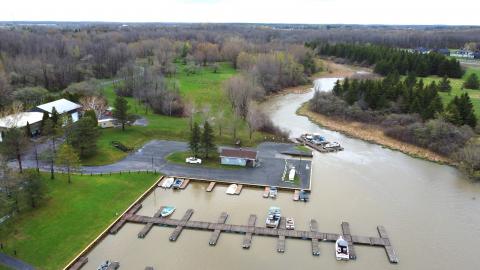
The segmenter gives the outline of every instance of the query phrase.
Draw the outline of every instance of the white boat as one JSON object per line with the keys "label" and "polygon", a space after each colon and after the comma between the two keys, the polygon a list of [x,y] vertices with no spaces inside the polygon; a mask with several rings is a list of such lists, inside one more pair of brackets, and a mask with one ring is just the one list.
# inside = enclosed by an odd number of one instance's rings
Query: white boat
{"label": "white boat", "polygon": [[349,260],[349,253],[348,242],[345,240],[344,240],[342,236],[338,236],[340,237],[336,240],[335,247],[336,260]]}
{"label": "white boat", "polygon": [[166,217],[170,215],[174,212],[176,208],[171,206],[167,206],[162,209],[161,214],[162,217]]}
{"label": "white boat", "polygon": [[229,185],[229,186],[226,191],[226,194],[233,195],[234,195],[237,188],[237,184],[233,184]]}
{"label": "white boat", "polygon": [[266,227],[269,228],[277,228],[279,224],[281,217],[281,211],[279,207],[270,207],[268,213],[268,215],[266,221]]}
{"label": "white boat", "polygon": [[289,230],[293,230],[295,229],[294,220],[293,218],[286,218],[286,229]]}
{"label": "white boat", "polygon": [[174,178],[166,178],[161,185],[162,188],[169,188],[173,185],[174,181]]}
{"label": "white boat", "polygon": [[329,142],[331,143],[327,143],[324,147],[328,149],[330,149],[339,148],[340,146],[341,145],[337,142]]}
{"label": "white boat", "polygon": [[273,198],[277,198],[276,197],[278,193],[278,191],[276,187],[270,187],[269,193],[269,197]]}

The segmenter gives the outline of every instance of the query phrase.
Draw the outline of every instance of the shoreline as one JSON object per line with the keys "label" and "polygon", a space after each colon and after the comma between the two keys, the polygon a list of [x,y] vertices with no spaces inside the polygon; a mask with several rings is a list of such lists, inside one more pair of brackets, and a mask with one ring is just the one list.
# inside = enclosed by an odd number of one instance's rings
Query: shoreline
{"label": "shoreline", "polygon": [[445,165],[456,166],[454,162],[446,157],[442,156],[427,149],[400,141],[385,135],[381,129],[374,125],[351,121],[336,119],[317,113],[313,112],[308,109],[308,103],[304,103],[297,111],[297,114],[307,117],[311,121],[316,124],[341,133],[351,137],[379,145],[389,149],[399,151],[410,156],[426,160]]}

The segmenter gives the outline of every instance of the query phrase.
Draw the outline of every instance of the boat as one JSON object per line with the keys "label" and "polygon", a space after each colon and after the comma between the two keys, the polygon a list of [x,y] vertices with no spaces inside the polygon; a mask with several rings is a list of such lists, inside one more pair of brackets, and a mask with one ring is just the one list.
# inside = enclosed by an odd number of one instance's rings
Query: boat
{"label": "boat", "polygon": [[332,142],[325,144],[324,148],[329,149],[336,149],[340,148],[340,144],[337,142]]}
{"label": "boat", "polygon": [[301,190],[299,196],[299,200],[302,201],[307,202],[309,199],[308,193],[304,190]]}
{"label": "boat", "polygon": [[294,220],[293,218],[286,218],[286,229],[289,230],[293,230],[295,229]]}
{"label": "boat", "polygon": [[173,183],[173,188],[175,189],[179,189],[182,185],[184,181],[183,179],[177,178],[176,178]]}
{"label": "boat", "polygon": [[341,236],[339,236],[339,237],[336,241],[335,245],[335,249],[336,259],[339,260],[349,260],[349,253],[348,242]]}
{"label": "boat", "polygon": [[174,212],[176,208],[171,206],[167,206],[163,208],[160,214],[162,218],[163,217],[166,217],[170,215]]}
{"label": "boat", "polygon": [[269,193],[269,197],[274,198],[276,198],[278,191],[276,187],[270,187]]}
{"label": "boat", "polygon": [[166,189],[171,187],[172,186],[174,182],[174,178],[168,177],[170,178],[166,178],[161,185],[161,187]]}
{"label": "boat", "polygon": [[112,263],[112,261],[106,260],[105,262],[100,265],[97,269],[98,270],[107,270]]}
{"label": "boat", "polygon": [[270,187],[266,186],[268,187],[265,187],[265,189],[263,195],[264,198],[268,198],[270,193]]}
{"label": "boat", "polygon": [[268,213],[268,215],[266,221],[266,227],[269,228],[277,228],[279,224],[281,217],[281,211],[279,207],[270,207]]}
{"label": "boat", "polygon": [[229,186],[226,191],[226,194],[233,195],[235,194],[237,188],[237,184],[233,184],[229,185]]}
{"label": "boat", "polygon": [[296,172],[295,167],[292,167],[289,172],[289,181],[294,181]]}

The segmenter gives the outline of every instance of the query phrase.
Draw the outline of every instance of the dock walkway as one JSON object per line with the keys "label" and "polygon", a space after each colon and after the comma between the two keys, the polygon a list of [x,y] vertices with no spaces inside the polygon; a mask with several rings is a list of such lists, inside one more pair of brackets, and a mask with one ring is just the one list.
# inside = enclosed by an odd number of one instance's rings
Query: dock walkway
{"label": "dock walkway", "polygon": [[[278,228],[271,228],[259,227],[255,225],[257,217],[254,215],[250,215],[247,225],[239,225],[225,224],[229,213],[223,212],[217,222],[195,221],[189,220],[193,214],[193,209],[188,209],[181,219],[169,219],[158,217],[151,217],[134,214],[126,215],[125,220],[133,223],[148,224],[171,227],[175,228],[170,237],[170,241],[176,241],[178,237],[184,228],[192,229],[207,230],[212,231],[212,235],[209,242],[210,246],[217,244],[220,233],[224,232],[233,233],[241,233],[245,234],[242,245],[243,248],[250,248],[253,235],[276,237],[278,238],[277,247],[278,252],[285,252],[285,239],[290,238],[308,240],[312,241],[312,254],[318,256],[320,253],[318,241],[336,242],[340,234],[334,233],[326,233],[318,231],[318,225],[317,221],[312,219],[310,222],[310,231],[294,230],[286,230],[284,220]],[[356,260],[356,255],[352,244],[363,245],[376,246],[385,248],[388,259],[391,263],[398,263],[398,259],[384,227],[380,226],[377,227],[380,237],[374,237],[356,236],[350,234],[350,228],[348,222],[343,222],[341,226],[343,235],[348,242],[352,253],[351,258]]]}

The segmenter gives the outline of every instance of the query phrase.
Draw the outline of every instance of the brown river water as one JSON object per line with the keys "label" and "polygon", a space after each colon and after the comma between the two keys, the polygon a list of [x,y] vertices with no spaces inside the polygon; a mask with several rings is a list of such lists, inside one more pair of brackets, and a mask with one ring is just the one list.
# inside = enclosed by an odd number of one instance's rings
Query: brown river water
{"label": "brown river water", "polygon": [[[174,205],[177,209],[172,218],[181,218],[188,207],[195,210],[191,220],[216,221],[222,210],[229,213],[228,224],[246,224],[250,213],[258,216],[257,225],[263,225],[268,206],[280,206],[283,215],[293,217],[298,229],[308,230],[308,223],[311,218],[317,219],[321,232],[341,232],[341,221],[349,221],[353,235],[377,236],[376,225],[384,225],[400,260],[399,264],[389,264],[383,248],[356,245],[357,261],[337,262],[334,256],[334,244],[325,242],[320,243],[321,256],[311,256],[311,245],[309,241],[287,239],[285,253],[276,253],[276,238],[254,236],[251,249],[245,250],[241,247],[243,235],[222,233],[216,246],[212,247],[208,243],[211,233],[206,231],[184,230],[176,242],[170,242],[168,238],[173,229],[164,227],[154,227],[144,239],[137,239],[137,233],[142,229],[143,225],[127,224],[114,236],[108,236],[87,255],[90,262],[82,269],[95,269],[106,259],[119,261],[122,269],[142,269],[146,266],[152,266],[156,269],[368,269],[480,269],[479,247],[477,243],[480,239],[480,183],[471,183],[455,168],[410,157],[404,154],[318,127],[306,118],[295,114],[298,107],[311,98],[313,92],[301,94],[289,94],[272,98],[262,105],[278,125],[291,131],[291,137],[307,132],[317,132],[323,134],[328,140],[340,142],[345,148],[343,152],[324,154],[315,153],[312,168],[312,193],[309,203],[292,202],[292,192],[280,192],[276,200],[262,198],[263,189],[245,188],[239,196],[225,195],[226,186],[216,186],[212,193],[205,192],[208,183],[191,183],[187,189],[178,192],[158,189],[145,199],[139,214],[152,215],[163,205]],[[326,91],[332,89],[335,79],[320,79],[316,81],[316,89]]]}

